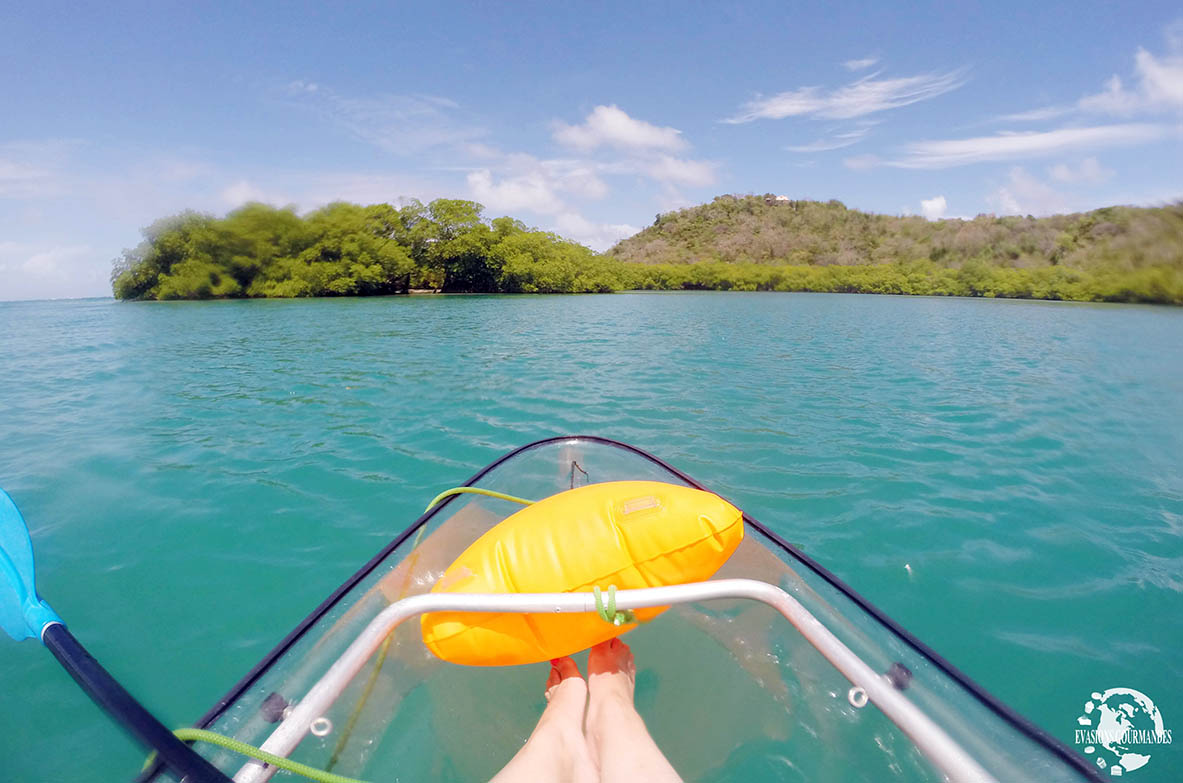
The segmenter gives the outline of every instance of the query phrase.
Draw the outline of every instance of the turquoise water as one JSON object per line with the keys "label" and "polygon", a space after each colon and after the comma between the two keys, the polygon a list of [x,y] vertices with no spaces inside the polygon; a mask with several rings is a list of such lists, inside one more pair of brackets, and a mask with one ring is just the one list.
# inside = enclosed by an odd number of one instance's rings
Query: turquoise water
{"label": "turquoise water", "polygon": [[[1183,312],[1171,309],[979,300],[776,294],[632,294],[594,297],[425,297],[361,300],[122,304],[107,301],[0,303],[0,484],[16,498],[33,530],[43,594],[97,656],[170,725],[195,719],[336,585],[418,514],[426,500],[511,448],[548,435],[579,432],[623,439],[659,455],[729,497],[822,562],[998,696],[1068,743],[1089,693],[1116,686],[1140,689],[1156,702],[1169,729],[1183,723]],[[0,641],[0,753],[7,780],[127,780],[142,757],[35,644]],[[1179,743],[1158,749],[1137,780],[1174,781],[1183,769]]]}

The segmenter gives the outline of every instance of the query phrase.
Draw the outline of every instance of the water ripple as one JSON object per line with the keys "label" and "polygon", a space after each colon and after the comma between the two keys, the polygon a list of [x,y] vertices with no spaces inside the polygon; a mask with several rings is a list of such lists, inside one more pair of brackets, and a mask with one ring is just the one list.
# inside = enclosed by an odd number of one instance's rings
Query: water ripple
{"label": "water ripple", "polygon": [[[1183,704],[1183,665],[1176,656],[1183,620],[1183,312],[1155,308],[826,295],[634,294],[605,297],[454,297],[123,305],[105,301],[0,304],[0,483],[16,497],[34,529],[44,592],[117,672],[131,672],[133,687],[178,725],[200,713],[276,639],[420,510],[425,500],[510,449],[537,438],[576,432],[619,438],[651,450],[732,498],[825,564],[999,695],[1056,732],[1067,719],[1057,707],[1106,684],[1143,685],[1160,704]],[[105,780],[125,776],[136,755],[114,729],[101,741],[52,716],[78,710],[68,684],[46,680],[36,649],[0,658],[0,676],[44,736],[15,767],[49,753],[75,755]],[[16,718],[0,716],[0,736],[17,736]],[[1048,699],[1047,670],[1069,691]]]}

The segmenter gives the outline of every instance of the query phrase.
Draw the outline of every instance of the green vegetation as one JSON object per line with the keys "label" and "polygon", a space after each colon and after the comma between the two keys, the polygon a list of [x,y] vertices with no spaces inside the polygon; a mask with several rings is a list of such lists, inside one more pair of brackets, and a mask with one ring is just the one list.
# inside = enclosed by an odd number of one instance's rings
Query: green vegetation
{"label": "green vegetation", "polygon": [[776,201],[770,196],[720,196],[709,204],[658,216],[654,225],[601,254],[550,233],[534,231],[508,216],[485,221],[479,203],[446,199],[403,206],[334,204],[301,217],[292,210],[252,203],[221,218],[189,212],[159,221],[145,230],[145,241],[116,260],[111,282],[117,299],[171,299],[395,294],[417,289],[465,292],[549,293],[606,292],[631,289],[855,292],[1183,304],[1183,203],[1161,208],[1115,207],[1049,218],[980,216],[971,220],[883,216],[850,210],[839,202]]}
{"label": "green vegetation", "polygon": [[415,201],[399,209],[386,204],[365,207],[339,202],[301,217],[291,208],[279,209],[261,204],[249,204],[220,219],[191,211],[160,220],[144,230],[145,241],[115,261],[112,276],[113,292],[118,299],[194,299],[251,297],[363,296],[402,293],[418,288],[457,292],[598,292],[618,289],[618,278],[610,271],[620,265],[551,233],[528,230],[521,222],[505,217],[486,222],[481,217],[482,206],[470,201],[439,199],[426,206]]}
{"label": "green vegetation", "polygon": [[852,292],[895,294],[974,296],[1183,304],[1183,203],[1161,208],[1110,207],[1086,213],[1040,218],[979,216],[971,220],[952,219],[932,221],[919,217],[896,217],[852,211],[839,202],[779,201],[770,196],[719,196],[709,204],[657,216],[654,225],[615,246],[608,254],[625,263],[644,266],[630,282],[634,287],[653,288]]}

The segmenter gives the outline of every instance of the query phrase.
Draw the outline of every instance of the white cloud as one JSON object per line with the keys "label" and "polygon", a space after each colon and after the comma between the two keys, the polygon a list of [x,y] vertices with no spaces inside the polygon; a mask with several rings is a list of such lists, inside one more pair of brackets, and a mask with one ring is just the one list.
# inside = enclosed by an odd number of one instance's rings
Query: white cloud
{"label": "white cloud", "polygon": [[865,69],[873,66],[879,62],[879,58],[875,57],[870,57],[866,58],[847,60],[842,65],[849,71],[856,71]]}
{"label": "white cloud", "polygon": [[493,211],[515,212],[525,210],[542,214],[553,214],[561,211],[567,207],[554,190],[552,183],[538,172],[506,178],[495,183],[492,172],[488,169],[480,169],[467,175],[467,184],[475,199]]}
{"label": "white cloud", "polygon": [[235,208],[249,202],[275,203],[277,199],[269,199],[267,193],[245,180],[240,180],[223,189],[219,195],[223,203],[228,207]]}
{"label": "white cloud", "polygon": [[1150,104],[1176,109],[1183,108],[1183,52],[1179,50],[1176,42],[1176,53],[1158,59],[1144,49],[1139,49],[1136,55],[1136,67],[1140,82],[1140,87]]}
{"label": "white cloud", "polygon": [[1010,170],[1007,184],[997,190],[986,199],[997,212],[1008,215],[1031,215],[1038,216],[1069,212],[1071,208],[1067,197],[1030,174],[1020,167],[1015,167]]}
{"label": "white cloud", "polygon": [[466,178],[469,189],[475,199],[495,210],[513,211],[523,209],[542,214],[556,214],[568,208],[562,196],[566,195],[579,199],[599,199],[608,195],[608,186],[597,174],[596,165],[587,161],[558,159],[541,161],[527,154],[513,154],[505,157],[499,168],[500,180],[496,181],[492,168],[483,168],[470,172]]}
{"label": "white cloud", "polygon": [[521,159],[527,167],[536,164],[555,185],[557,189],[578,198],[593,199],[603,199],[608,193],[608,185],[598,176],[596,164],[587,161],[555,159],[536,162],[530,155],[511,156],[511,161]]}
{"label": "white cloud", "polygon": [[1120,76],[1114,75],[1105,81],[1103,91],[1086,96],[1069,106],[1051,106],[999,117],[1000,121],[1039,121],[1079,112],[1127,117],[1131,115],[1183,111],[1183,32],[1183,19],[1167,27],[1165,32],[1168,48],[1167,54],[1157,56],[1140,47],[1135,51],[1133,85],[1129,88]]}
{"label": "white cloud", "polygon": [[607,106],[602,105],[594,108],[581,125],[556,124],[554,139],[562,145],[585,151],[590,151],[602,146],[631,150],[662,150],[675,151],[687,148],[688,144],[682,137],[680,131],[671,127],[660,127],[631,117],[615,105]]}
{"label": "white cloud", "polygon": [[1164,126],[1149,124],[1119,124],[1115,125],[1058,129],[1044,132],[1002,133],[991,136],[961,139],[914,142],[904,147],[904,157],[885,164],[902,168],[933,169],[953,167],[987,161],[1001,161],[1048,155],[1080,149],[1141,144],[1162,138],[1169,132]]}
{"label": "white cloud", "polygon": [[921,212],[926,219],[933,220],[939,219],[945,216],[947,208],[947,203],[944,195],[939,195],[933,198],[921,201]]}
{"label": "white cloud", "polygon": [[90,245],[43,245],[7,241],[0,243],[0,274],[4,279],[4,286],[0,291],[0,300],[62,298],[92,296],[105,288],[109,266]]}
{"label": "white cloud", "polygon": [[595,223],[574,212],[563,212],[554,219],[554,229],[561,235],[586,245],[594,250],[601,251],[606,250],[617,242],[640,231],[637,227],[626,224],[601,224]]}
{"label": "white cloud", "polygon": [[657,205],[660,212],[668,212],[693,206],[695,202],[686,197],[684,193],[676,186],[672,184],[666,183],[662,187],[657,199]]}
{"label": "white cloud", "polygon": [[644,172],[657,181],[688,186],[706,186],[714,183],[716,179],[715,174],[716,165],[710,162],[677,158],[668,155],[664,155],[643,165]]}
{"label": "white cloud", "polygon": [[1131,89],[1126,87],[1119,76],[1115,75],[1108,79],[1102,92],[1082,98],[1077,106],[1084,111],[1126,116],[1142,112],[1175,111],[1183,110],[1183,54],[1171,54],[1160,58],[1139,47],[1135,55],[1135,67],[1136,85]]}
{"label": "white cloud", "polygon": [[1143,106],[1143,101],[1141,97],[1126,90],[1119,76],[1115,75],[1106,81],[1104,91],[1081,99],[1076,107],[1085,111],[1121,115],[1133,114]]}
{"label": "white cloud", "polygon": [[1054,180],[1066,183],[1076,183],[1099,184],[1111,178],[1114,172],[1101,166],[1095,157],[1089,157],[1081,161],[1079,165],[1075,168],[1067,164],[1056,164],[1048,169],[1049,176]]}
{"label": "white cloud", "polygon": [[849,119],[904,106],[933,98],[961,87],[967,81],[964,69],[943,73],[931,73],[891,79],[879,79],[873,74],[828,93],[816,86],[804,87],[765,98],[759,98],[743,105],[739,114],[723,121],[734,124],[750,122],[759,119],[781,119],[793,116],[808,116],[832,119]]}

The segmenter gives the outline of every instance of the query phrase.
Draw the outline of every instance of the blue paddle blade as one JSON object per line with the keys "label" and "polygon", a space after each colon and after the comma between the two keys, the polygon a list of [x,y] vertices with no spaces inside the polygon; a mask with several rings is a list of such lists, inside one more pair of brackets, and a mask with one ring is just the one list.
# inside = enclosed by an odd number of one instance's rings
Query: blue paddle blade
{"label": "blue paddle blade", "polygon": [[35,569],[31,542],[26,524],[20,512],[8,494],[0,488],[0,626],[9,636],[18,641],[28,638],[41,638],[42,630],[49,624],[62,622],[54,611],[37,596],[35,585]]}

